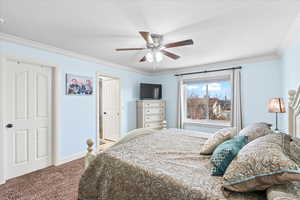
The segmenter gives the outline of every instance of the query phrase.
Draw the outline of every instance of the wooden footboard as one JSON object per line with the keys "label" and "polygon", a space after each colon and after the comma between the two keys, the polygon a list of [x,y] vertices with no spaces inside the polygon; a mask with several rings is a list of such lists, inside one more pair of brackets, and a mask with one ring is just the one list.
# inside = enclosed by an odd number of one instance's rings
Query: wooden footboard
{"label": "wooden footboard", "polygon": [[[96,154],[93,149],[93,147],[94,143],[92,139],[88,139],[86,142],[86,143],[88,146],[87,151],[88,151],[85,157],[85,169],[87,169],[91,162],[96,158]],[[167,129],[167,122],[164,120],[163,122],[162,129]],[[135,129],[129,132],[128,131],[128,135],[139,130],[142,130],[143,128],[141,129]]]}
{"label": "wooden footboard", "polygon": [[88,151],[85,157],[85,169],[87,169],[87,168],[90,164],[96,157],[96,155],[94,151],[93,150],[93,145],[94,143],[92,139],[88,139],[86,142],[88,146],[87,151],[88,149]]}

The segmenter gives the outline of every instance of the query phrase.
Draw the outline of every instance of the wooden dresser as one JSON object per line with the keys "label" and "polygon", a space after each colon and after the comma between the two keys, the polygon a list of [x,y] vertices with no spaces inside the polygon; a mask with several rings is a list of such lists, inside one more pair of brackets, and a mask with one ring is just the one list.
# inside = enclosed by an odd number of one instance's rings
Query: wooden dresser
{"label": "wooden dresser", "polygon": [[165,114],[166,104],[164,100],[138,100],[137,103],[137,122],[138,128],[155,128],[159,129],[163,128],[163,122],[165,119]]}

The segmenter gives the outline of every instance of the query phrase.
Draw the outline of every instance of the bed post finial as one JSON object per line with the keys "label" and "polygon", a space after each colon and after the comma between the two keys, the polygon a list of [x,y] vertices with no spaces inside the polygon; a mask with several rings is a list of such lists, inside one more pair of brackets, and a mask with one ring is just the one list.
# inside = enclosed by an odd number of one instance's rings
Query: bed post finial
{"label": "bed post finial", "polygon": [[88,146],[87,151],[88,151],[85,157],[85,170],[90,164],[96,157],[95,153],[93,151],[93,147],[94,143],[92,139],[88,139],[86,142],[86,143]]}
{"label": "bed post finial", "polygon": [[288,103],[290,106],[293,102],[296,94],[296,91],[294,90],[289,90],[288,93],[289,96],[288,101],[289,101]]}
{"label": "bed post finial", "polygon": [[162,123],[162,129],[167,129],[167,121],[165,119]]}
{"label": "bed post finial", "polygon": [[88,146],[87,150],[89,151],[87,152],[92,152],[93,150],[93,148],[92,147],[94,143],[92,139],[88,139],[86,142],[86,143]]}

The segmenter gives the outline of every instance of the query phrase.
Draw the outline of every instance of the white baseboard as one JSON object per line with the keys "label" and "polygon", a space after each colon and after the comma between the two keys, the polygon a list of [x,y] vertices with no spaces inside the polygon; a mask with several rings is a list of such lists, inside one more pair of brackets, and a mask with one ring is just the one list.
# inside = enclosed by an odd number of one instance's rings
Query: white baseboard
{"label": "white baseboard", "polygon": [[55,163],[53,164],[56,166],[58,166],[64,164],[68,162],[70,162],[74,160],[76,160],[82,158],[86,155],[87,152],[79,152],[81,153],[77,153],[70,156],[68,156],[59,160]]}
{"label": "white baseboard", "polygon": [[7,183],[6,182],[5,180],[0,180],[0,185],[3,184]]}

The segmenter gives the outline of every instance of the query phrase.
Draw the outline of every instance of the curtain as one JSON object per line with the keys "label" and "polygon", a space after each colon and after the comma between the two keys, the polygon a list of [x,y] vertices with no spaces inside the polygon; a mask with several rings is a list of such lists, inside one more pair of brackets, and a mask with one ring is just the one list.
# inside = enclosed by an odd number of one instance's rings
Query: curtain
{"label": "curtain", "polygon": [[232,72],[232,76],[233,94],[233,105],[232,118],[232,124],[237,130],[237,134],[242,128],[242,114],[241,95],[241,73],[240,69],[234,69]]}
{"label": "curtain", "polygon": [[183,84],[183,80],[181,76],[180,76],[178,80],[178,93],[177,98],[178,96],[177,103],[177,128],[182,129],[183,129],[183,116],[184,118],[183,113],[184,113],[183,109],[184,101],[183,103],[184,99],[183,101],[184,94],[183,96],[184,91],[183,88],[184,88]]}

